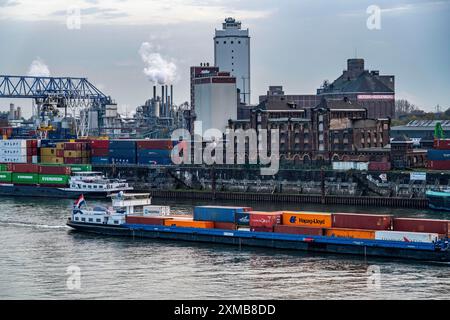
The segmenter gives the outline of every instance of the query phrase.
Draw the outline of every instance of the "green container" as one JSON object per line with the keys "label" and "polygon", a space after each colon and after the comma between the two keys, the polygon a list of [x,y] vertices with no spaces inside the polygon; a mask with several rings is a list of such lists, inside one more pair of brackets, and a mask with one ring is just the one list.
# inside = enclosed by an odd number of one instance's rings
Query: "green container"
{"label": "green container", "polygon": [[73,173],[74,172],[83,172],[92,171],[92,165],[90,164],[71,164],[67,165],[66,163],[66,166],[70,166]]}
{"label": "green container", "polygon": [[8,167],[7,164],[0,164],[0,170],[1,172],[6,171],[8,171]]}
{"label": "green container", "polygon": [[35,173],[13,173],[12,176],[12,182],[18,184],[38,184],[39,182],[39,174]]}
{"label": "green container", "polygon": [[1,172],[0,173],[0,182],[3,183],[11,183],[12,179],[12,174],[11,172],[3,171]]}
{"label": "green container", "polygon": [[69,182],[69,177],[71,176],[65,175],[39,175],[39,184],[58,185],[67,185]]}

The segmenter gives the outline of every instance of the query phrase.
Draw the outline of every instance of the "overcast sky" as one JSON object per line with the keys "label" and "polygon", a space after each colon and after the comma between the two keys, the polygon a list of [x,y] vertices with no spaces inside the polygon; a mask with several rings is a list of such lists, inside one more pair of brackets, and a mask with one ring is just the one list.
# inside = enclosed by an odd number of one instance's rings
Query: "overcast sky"
{"label": "overcast sky", "polygon": [[[346,66],[346,58],[358,57],[366,59],[366,69],[380,70],[380,74],[392,74],[396,76],[396,98],[405,98],[427,110],[432,110],[437,104],[450,108],[450,0],[380,0],[376,1],[354,0],[147,0],[0,0],[0,74],[27,75],[33,61],[37,61],[54,76],[77,76],[86,77],[105,93],[112,96],[123,110],[131,111],[150,97],[152,84],[144,72],[146,66],[139,51],[143,42],[148,42],[150,49],[173,75],[175,103],[180,103],[189,100],[189,66],[205,62],[213,62],[213,44],[214,28],[220,28],[225,17],[232,16],[242,21],[244,28],[249,28],[252,39],[251,50],[252,101],[256,103],[258,95],[266,93],[268,85],[283,85],[288,94],[314,93],[325,79],[332,80],[338,77]],[[371,4],[381,7],[381,30],[369,30],[366,23],[369,15],[366,11]],[[80,9],[80,28],[76,29],[76,18],[67,14],[75,12]],[[0,105],[4,107],[11,101],[0,98]],[[30,102],[16,101],[25,108]]]}

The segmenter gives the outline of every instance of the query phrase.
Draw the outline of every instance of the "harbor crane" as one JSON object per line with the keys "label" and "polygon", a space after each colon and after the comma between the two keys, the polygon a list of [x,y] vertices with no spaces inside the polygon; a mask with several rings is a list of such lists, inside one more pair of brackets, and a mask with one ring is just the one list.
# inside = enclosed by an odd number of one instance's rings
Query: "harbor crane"
{"label": "harbor crane", "polygon": [[103,93],[85,78],[61,77],[21,76],[0,75],[0,98],[27,98],[34,99],[34,108],[33,112],[38,130],[44,134],[52,129],[51,124],[47,121],[60,114],[61,109],[63,109],[65,119],[70,116],[75,120],[76,136],[88,136],[90,129],[90,111],[102,112],[106,105],[112,104],[111,97],[107,96]]}

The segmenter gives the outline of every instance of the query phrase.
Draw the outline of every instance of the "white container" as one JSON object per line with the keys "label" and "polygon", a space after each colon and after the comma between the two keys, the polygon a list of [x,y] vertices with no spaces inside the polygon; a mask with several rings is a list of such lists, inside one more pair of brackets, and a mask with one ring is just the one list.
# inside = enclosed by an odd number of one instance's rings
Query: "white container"
{"label": "white container", "polygon": [[431,243],[438,240],[439,235],[435,233],[427,233],[396,231],[375,231],[375,239],[378,240],[402,241],[405,242],[414,242]]}
{"label": "white container", "polygon": [[353,162],[334,162],[332,163],[333,167],[333,170],[350,170],[355,169],[355,163]]}
{"label": "white container", "polygon": [[151,206],[144,206],[143,209],[143,215],[146,216],[163,216],[170,215],[170,206],[159,206],[153,205]]}
{"label": "white container", "polygon": [[32,156],[32,163],[34,164],[38,164],[39,162],[39,157],[37,155],[33,155],[35,156]]}
{"label": "white container", "polygon": [[8,140],[0,140],[0,149],[7,148],[26,148],[27,146],[27,140],[23,139],[12,139]]}
{"label": "white container", "polygon": [[0,163],[27,163],[27,156],[0,156]]}
{"label": "white container", "polygon": [[0,147],[0,156],[10,156],[8,157],[15,156],[26,156],[27,154],[27,149],[25,148],[6,147]]}
{"label": "white container", "polygon": [[369,163],[367,162],[356,162],[356,168],[354,169],[358,170],[363,171],[368,171],[368,167]]}

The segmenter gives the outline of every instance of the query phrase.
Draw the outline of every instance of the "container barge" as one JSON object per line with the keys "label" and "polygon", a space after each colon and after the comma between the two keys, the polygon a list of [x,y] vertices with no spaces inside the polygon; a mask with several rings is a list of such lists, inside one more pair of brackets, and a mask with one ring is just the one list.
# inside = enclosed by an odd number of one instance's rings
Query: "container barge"
{"label": "container barge", "polygon": [[369,215],[359,214],[303,212],[257,212],[247,207],[225,207],[203,206],[195,207],[193,216],[183,216],[171,215],[169,207],[152,205],[148,194],[119,194],[112,196],[113,208],[109,209],[103,207],[83,208],[79,203],[85,203],[81,199],[75,204],[71,216],[67,222],[68,226],[78,231],[111,236],[122,236],[126,237],[184,241],[297,250],[325,253],[344,254],[379,257],[441,262],[450,262],[449,235],[450,221],[444,220],[409,219],[398,220],[389,215]]}

